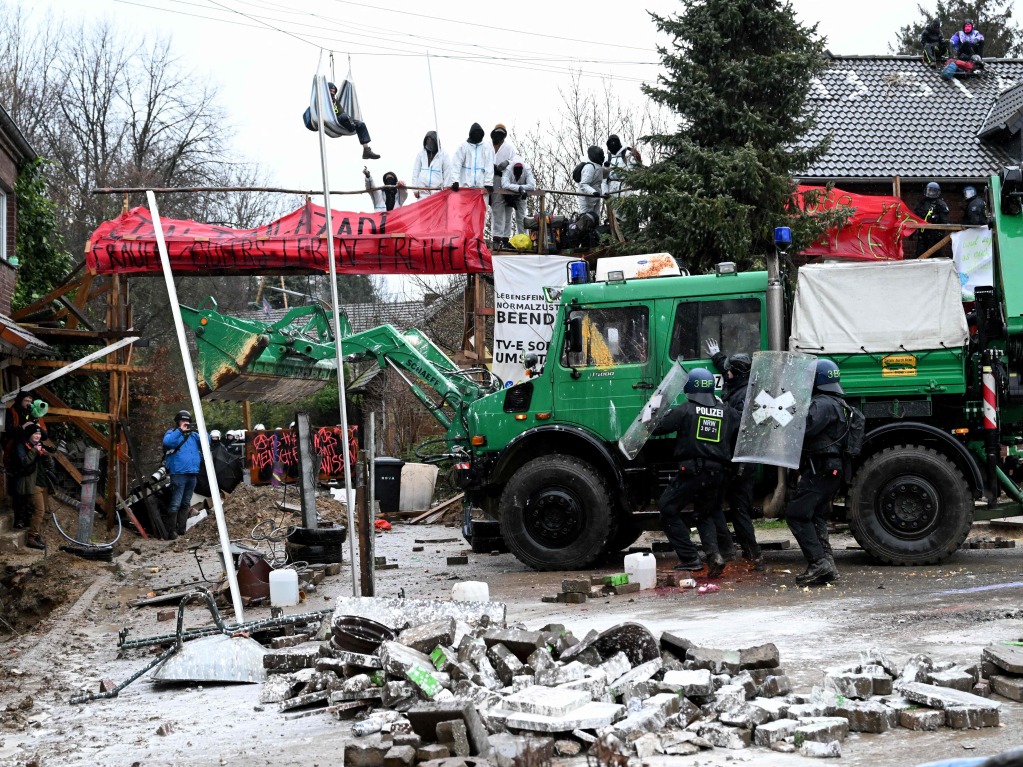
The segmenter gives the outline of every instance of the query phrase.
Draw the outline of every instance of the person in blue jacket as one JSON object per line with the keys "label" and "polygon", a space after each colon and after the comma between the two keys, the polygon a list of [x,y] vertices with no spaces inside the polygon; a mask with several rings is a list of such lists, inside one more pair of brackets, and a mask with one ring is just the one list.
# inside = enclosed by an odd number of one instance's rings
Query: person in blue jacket
{"label": "person in blue jacket", "polygon": [[170,498],[164,520],[168,531],[168,539],[172,540],[185,533],[192,495],[195,488],[201,461],[201,449],[198,433],[191,430],[191,416],[188,410],[180,410],[175,417],[175,428],[168,430],[163,439],[164,459],[171,481]]}
{"label": "person in blue jacket", "polygon": [[975,55],[983,58],[984,40],[984,35],[975,28],[972,19],[966,19],[963,24],[962,29],[953,35],[950,41],[956,59],[968,60]]}

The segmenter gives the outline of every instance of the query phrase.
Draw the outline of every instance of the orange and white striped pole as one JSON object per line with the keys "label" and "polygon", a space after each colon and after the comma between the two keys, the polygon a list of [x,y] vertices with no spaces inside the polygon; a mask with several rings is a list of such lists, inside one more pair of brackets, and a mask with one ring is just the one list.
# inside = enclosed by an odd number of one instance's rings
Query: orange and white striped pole
{"label": "orange and white striped pole", "polygon": [[987,500],[989,506],[994,506],[997,502],[999,493],[997,472],[999,460],[999,434],[997,400],[997,386],[994,368],[996,351],[988,349],[984,353],[982,368],[982,422],[985,438],[985,447],[987,462]]}

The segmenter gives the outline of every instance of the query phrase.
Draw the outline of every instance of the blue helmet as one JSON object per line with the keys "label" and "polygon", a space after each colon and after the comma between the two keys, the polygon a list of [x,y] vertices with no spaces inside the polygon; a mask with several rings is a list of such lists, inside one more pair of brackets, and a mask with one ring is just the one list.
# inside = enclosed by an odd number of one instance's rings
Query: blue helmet
{"label": "blue helmet", "polygon": [[816,370],[813,389],[838,394],[844,394],[844,391],[840,384],[841,373],[838,365],[834,362],[828,359],[819,359],[816,364]]}
{"label": "blue helmet", "polygon": [[683,390],[689,400],[705,406],[712,406],[717,404],[715,396],[715,382],[714,375],[708,370],[704,368],[694,368],[688,372],[689,377],[684,386]]}

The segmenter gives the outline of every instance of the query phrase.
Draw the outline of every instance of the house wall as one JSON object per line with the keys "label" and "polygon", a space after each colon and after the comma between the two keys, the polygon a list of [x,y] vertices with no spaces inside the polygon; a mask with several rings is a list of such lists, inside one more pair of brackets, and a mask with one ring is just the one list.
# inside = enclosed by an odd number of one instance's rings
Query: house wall
{"label": "house wall", "polygon": [[0,214],[4,216],[4,223],[3,227],[6,259],[0,259],[0,313],[10,315],[17,271],[6,261],[15,253],[16,226],[17,214],[14,190],[18,172],[18,168],[12,148],[5,136],[0,135],[0,188],[4,193],[6,202],[5,209]]}

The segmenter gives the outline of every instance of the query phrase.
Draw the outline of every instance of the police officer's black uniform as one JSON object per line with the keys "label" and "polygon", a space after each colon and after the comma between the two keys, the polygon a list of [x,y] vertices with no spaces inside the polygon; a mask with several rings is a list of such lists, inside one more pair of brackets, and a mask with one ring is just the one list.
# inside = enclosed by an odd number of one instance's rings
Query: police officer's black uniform
{"label": "police officer's black uniform", "polygon": [[988,221],[988,213],[985,199],[979,194],[970,199],[966,207],[963,223],[966,225],[977,226],[987,225]]}
{"label": "police officer's black uniform", "polygon": [[843,471],[842,458],[843,442],[848,429],[846,416],[842,400],[831,394],[815,389],[809,406],[800,467],[800,475],[795,494],[786,511],[787,523],[809,565],[806,572],[796,580],[808,584],[825,582],[837,577],[827,531],[827,514],[830,503],[841,485]]}
{"label": "police officer's black uniform", "polygon": [[724,516],[720,506],[720,494],[726,470],[730,462],[738,430],[739,414],[729,405],[716,400],[712,394],[689,395],[689,401],[670,410],[653,434],[678,433],[674,454],[680,463],[680,469],[658,500],[663,530],[680,558],[678,569],[702,569],[697,549],[690,539],[689,526],[683,518],[682,510],[692,501],[700,537],[710,566],[708,577],[717,577],[724,570],[724,562],[719,550],[717,541],[719,530],[726,529]]}

